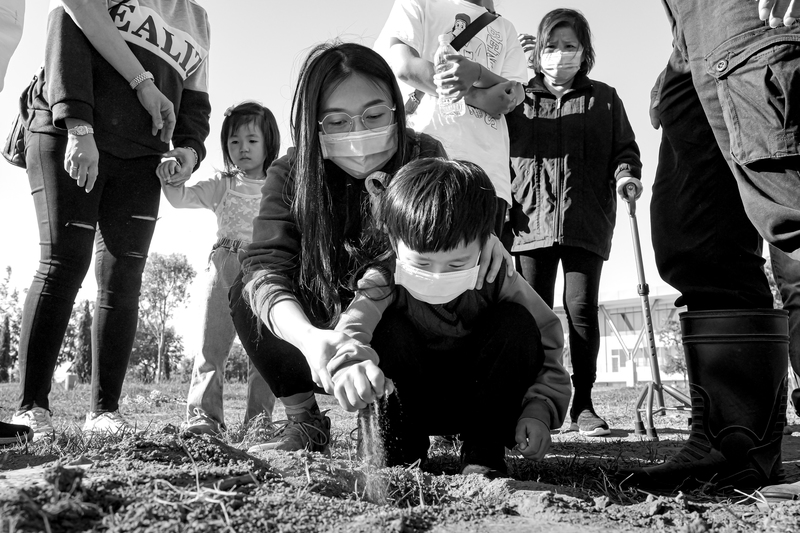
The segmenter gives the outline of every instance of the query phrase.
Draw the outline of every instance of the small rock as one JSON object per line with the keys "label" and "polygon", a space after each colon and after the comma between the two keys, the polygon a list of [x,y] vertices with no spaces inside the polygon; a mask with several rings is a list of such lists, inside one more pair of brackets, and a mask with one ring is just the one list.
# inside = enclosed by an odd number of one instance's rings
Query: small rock
{"label": "small rock", "polygon": [[655,516],[663,513],[667,510],[667,506],[661,501],[655,501],[650,504],[648,511],[648,516]]}
{"label": "small rock", "polygon": [[601,510],[606,508],[611,505],[610,499],[606,496],[601,496],[593,498],[594,504],[596,509]]}

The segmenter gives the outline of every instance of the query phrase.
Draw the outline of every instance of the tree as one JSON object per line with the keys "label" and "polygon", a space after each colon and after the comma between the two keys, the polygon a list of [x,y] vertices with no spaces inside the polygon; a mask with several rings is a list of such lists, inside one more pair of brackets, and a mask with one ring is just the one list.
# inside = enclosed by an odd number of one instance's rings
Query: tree
{"label": "tree", "polygon": [[73,369],[81,383],[87,383],[91,381],[92,363],[92,352],[91,348],[92,342],[91,336],[92,322],[93,321],[91,305],[89,300],[84,300],[82,307],[82,312],[76,329],[75,340],[75,349]]}
{"label": "tree", "polygon": [[155,371],[155,382],[159,384],[162,377],[169,377],[169,356],[167,338],[168,323],[176,309],[187,302],[190,285],[197,273],[189,263],[185,255],[176,253],[167,255],[154,253],[149,257],[144,271],[141,292],[139,317],[141,326],[157,341],[157,349]]}
{"label": "tree", "polygon": [[[147,328],[139,328],[136,333],[134,345],[129,363],[129,371],[131,375],[144,382],[151,382],[155,380],[158,361],[158,339]],[[183,357],[183,346],[181,337],[177,335],[173,327],[169,325],[164,334],[165,356],[163,360],[162,374],[165,379],[169,379],[173,370],[177,368],[179,363]]]}
{"label": "tree", "polygon": [[8,382],[10,373],[11,362],[10,347],[10,324],[9,315],[4,315],[2,325],[0,328],[0,382]]}
{"label": "tree", "polygon": [[686,362],[684,355],[681,330],[678,322],[674,320],[668,320],[658,334],[660,342],[668,351],[663,369],[667,373],[681,373],[686,380],[687,372]]}
{"label": "tree", "polygon": [[11,267],[6,266],[6,277],[0,281],[0,316],[8,317],[9,321],[9,351],[10,361],[9,368],[15,363],[18,358],[19,338],[21,322],[22,310],[19,300],[19,293],[17,289],[12,287],[10,281],[12,273]]}

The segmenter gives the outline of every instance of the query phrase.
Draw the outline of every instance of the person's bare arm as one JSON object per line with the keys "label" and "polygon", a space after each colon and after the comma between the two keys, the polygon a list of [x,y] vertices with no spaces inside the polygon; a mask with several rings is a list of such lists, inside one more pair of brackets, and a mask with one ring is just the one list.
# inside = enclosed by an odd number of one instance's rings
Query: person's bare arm
{"label": "person's bare arm", "polygon": [[[79,27],[95,49],[129,82],[146,70],[126,44],[110,17],[104,1],[92,0],[62,0],[66,11],[75,23]],[[136,86],[137,97],[142,105],[152,118],[153,128],[152,132],[155,136],[161,129],[161,140],[167,143],[171,139],[175,124],[174,105],[156,86],[151,80],[147,80]]]}
{"label": "person's bare arm", "polygon": [[437,96],[437,88],[433,81],[434,72],[434,67],[433,63],[420,57],[418,52],[410,46],[395,38],[391,38],[388,61],[394,73],[401,81],[414,88],[422,91],[430,95]]}

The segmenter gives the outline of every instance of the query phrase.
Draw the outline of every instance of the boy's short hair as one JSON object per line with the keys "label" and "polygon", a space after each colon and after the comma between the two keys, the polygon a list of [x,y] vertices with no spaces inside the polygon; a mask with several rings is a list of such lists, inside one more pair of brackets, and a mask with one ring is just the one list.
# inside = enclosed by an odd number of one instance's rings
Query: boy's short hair
{"label": "boy's short hair", "polygon": [[376,216],[378,225],[385,230],[394,245],[400,239],[407,247],[422,253],[427,253],[452,250],[458,246],[478,240],[482,247],[493,231],[497,206],[496,193],[490,179],[480,166],[467,161],[436,158],[423,158],[411,162],[401,168],[391,180],[378,203]]}

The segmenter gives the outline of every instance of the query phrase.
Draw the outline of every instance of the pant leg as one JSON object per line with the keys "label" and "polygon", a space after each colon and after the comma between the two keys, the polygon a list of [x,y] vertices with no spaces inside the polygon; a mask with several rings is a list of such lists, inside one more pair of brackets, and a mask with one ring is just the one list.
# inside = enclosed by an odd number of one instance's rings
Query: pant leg
{"label": "pant leg", "polygon": [[276,399],[271,389],[252,362],[248,360],[248,381],[246,401],[246,411],[244,419],[245,424],[257,416],[263,413],[267,420],[272,420],[272,414]]}
{"label": "pant leg", "polygon": [[686,305],[690,311],[723,309],[770,308],[773,297],[762,269],[764,261],[760,252],[760,237],[745,212],[735,180],[717,144],[693,85],[687,65],[676,50],[671,57],[665,75],[660,101],[655,111],[663,132],[650,209],[652,239],[659,276],[682,293],[675,305]]}
{"label": "pant leg", "polygon": [[519,271],[537,293],[552,310],[554,303],[554,293],[559,263],[561,259],[560,252],[560,247],[553,246],[514,254],[519,258]]}
{"label": "pant leg", "polygon": [[19,410],[28,410],[34,407],[49,408],[48,396],[57,359],[76,296],[90,265],[99,205],[105,177],[100,175],[94,189],[89,193],[78,187],[63,168],[64,155],[67,141],[66,137],[26,132],[26,163],[40,236],[40,262],[24,303],[19,345],[20,395]]}
{"label": "pant leg", "polygon": [[224,426],[223,389],[225,365],[236,334],[230,315],[228,300],[228,292],[240,269],[238,258],[226,248],[218,247],[212,252],[209,263],[209,274],[200,351],[195,356],[190,387],[187,399],[187,417],[193,416],[195,409],[200,409]]}
{"label": "pant leg", "polygon": [[[789,356],[792,368],[796,374],[800,375],[800,261],[795,260],[774,247],[770,245],[770,255],[772,267],[776,283],[780,292],[783,303],[783,308],[789,312]],[[796,410],[800,406],[795,406]]]}
{"label": "pant leg", "polygon": [[746,213],[763,238],[787,253],[800,248],[800,161],[797,130],[800,125],[800,25],[770,29],[758,18],[756,5],[738,0],[668,0],[669,6],[677,24],[679,43],[684,45],[690,62],[693,81],[718,144],[733,172]]}
{"label": "pant leg", "polygon": [[92,410],[96,412],[116,411],[133,345],[138,322],[139,299],[143,273],[157,219],[161,193],[161,187],[155,172],[160,160],[159,155],[132,159],[120,159],[101,151],[98,173],[107,177],[99,208],[98,230],[96,234],[95,272],[98,288],[98,292],[92,328],[93,350],[92,385]]}
{"label": "pant leg", "polygon": [[598,306],[599,289],[603,260],[601,256],[577,247],[563,246],[561,252],[565,280],[564,287],[563,305],[567,315],[570,354],[573,370],[572,378],[574,389],[572,406],[570,414],[574,421],[583,409],[592,407],[591,391],[596,380],[597,359],[600,341]]}
{"label": "pant leg", "polygon": [[312,380],[310,368],[303,354],[291,344],[276,337],[255,316],[242,295],[243,284],[241,273],[236,279],[229,293],[229,302],[234,325],[240,340],[251,361],[276,396],[280,398],[319,389]]}

